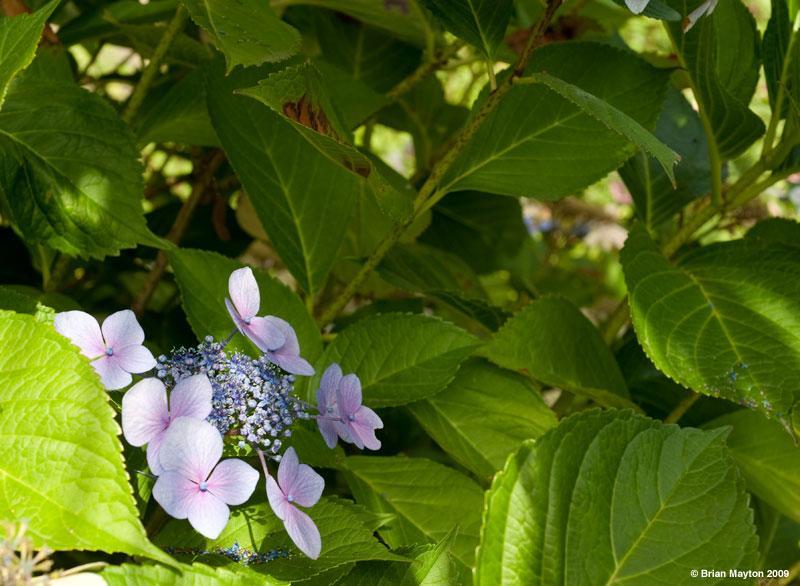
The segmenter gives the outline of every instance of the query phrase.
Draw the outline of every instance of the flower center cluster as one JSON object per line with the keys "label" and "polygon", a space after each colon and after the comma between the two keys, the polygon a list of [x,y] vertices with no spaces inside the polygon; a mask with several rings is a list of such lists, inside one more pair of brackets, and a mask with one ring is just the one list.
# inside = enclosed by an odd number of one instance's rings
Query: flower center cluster
{"label": "flower center cluster", "polygon": [[294,377],[286,373],[263,357],[256,359],[238,352],[228,355],[221,344],[208,336],[203,343],[193,348],[178,348],[168,356],[159,356],[156,375],[170,385],[195,374],[207,374],[213,388],[212,411],[207,419],[223,434],[240,436],[239,447],[244,448],[247,444],[263,450],[272,456],[277,455],[282,445],[282,439],[291,436],[291,427],[296,419],[308,418],[302,404],[292,395]]}

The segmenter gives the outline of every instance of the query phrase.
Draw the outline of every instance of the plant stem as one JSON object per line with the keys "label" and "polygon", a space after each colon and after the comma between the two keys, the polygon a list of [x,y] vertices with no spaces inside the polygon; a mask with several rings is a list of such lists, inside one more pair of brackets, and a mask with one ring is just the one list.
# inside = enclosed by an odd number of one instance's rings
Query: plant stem
{"label": "plant stem", "polygon": [[160,67],[169,49],[177,36],[185,25],[188,18],[188,13],[183,4],[179,4],[175,13],[166,28],[147,65],[144,69],[140,79],[134,90],[122,115],[123,121],[130,124],[138,112],[149,89],[159,72]]}
{"label": "plant stem", "polygon": [[[175,244],[179,243],[183,236],[199,201],[210,185],[217,170],[225,159],[224,153],[218,149],[208,162],[198,180],[194,185],[191,193],[180,209],[166,239]],[[144,313],[146,306],[162,277],[167,265],[167,254],[163,251],[159,251],[154,264],[142,288],[133,303],[132,308],[139,317]]]}
{"label": "plant stem", "polygon": [[604,340],[609,347],[616,339],[620,330],[628,321],[630,314],[630,309],[628,303],[627,298],[623,298],[609,316],[603,326],[601,332]]}
{"label": "plant stem", "polygon": [[694,404],[699,399],[701,395],[692,391],[690,391],[688,395],[682,399],[663,421],[668,424],[677,423]]}
{"label": "plant stem", "polygon": [[512,89],[515,79],[522,76],[536,44],[546,30],[551,19],[563,0],[550,0],[542,17],[532,28],[525,48],[521,54],[513,71],[488,97],[482,106],[463,128],[445,154],[434,166],[414,201],[413,212],[407,219],[400,223],[381,241],[356,274],[320,317],[319,325],[324,326],[332,321],[353,297],[361,285],[418,216],[444,196],[445,190],[437,190],[441,179],[465,146],[504,97]]}
{"label": "plant stem", "polygon": [[394,101],[406,93],[432,73],[443,66],[464,46],[463,43],[457,41],[433,53],[419,65],[417,69],[387,92],[386,96],[389,100]]}

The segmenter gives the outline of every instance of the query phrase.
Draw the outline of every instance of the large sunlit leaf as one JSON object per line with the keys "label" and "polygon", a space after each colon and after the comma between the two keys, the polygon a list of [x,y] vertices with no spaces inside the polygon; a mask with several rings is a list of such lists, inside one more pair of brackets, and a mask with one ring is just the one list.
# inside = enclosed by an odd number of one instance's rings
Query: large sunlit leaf
{"label": "large sunlit leaf", "polygon": [[335,261],[355,205],[360,178],[324,155],[299,134],[288,121],[265,105],[247,97],[233,95],[234,90],[252,85],[265,74],[259,70],[235,71],[228,77],[224,76],[218,61],[207,74],[207,97],[211,119],[222,146],[241,181],[260,220],[280,256],[306,292],[314,293],[321,289]]}
{"label": "large sunlit leaf", "polygon": [[800,395],[796,382],[800,376],[800,258],[797,248],[759,238],[750,238],[707,246],[687,255],[676,264],[669,262],[641,226],[635,226],[621,255],[629,294],[633,323],[639,341],[654,364],[668,376],[697,392],[734,401],[760,411],[787,424]]}
{"label": "large sunlit leaf", "polygon": [[215,44],[225,56],[228,72],[238,65],[248,66],[259,65],[266,62],[276,62],[284,60],[298,52],[301,41],[298,31],[278,18],[274,13],[268,0],[184,0],[193,20],[208,32]]}
{"label": "large sunlit leaf", "polygon": [[[635,145],[574,103],[542,84],[515,86],[483,123],[442,179],[441,188],[450,191],[473,189],[486,192],[553,200],[586,187],[618,167],[637,151]],[[632,53],[606,45],[583,42],[547,45],[536,51],[527,70],[528,74],[547,73],[577,87],[625,114],[647,130],[654,127],[663,103],[668,74],[651,66]]]}
{"label": "large sunlit leaf", "polygon": [[733,458],[743,473],[749,489],[781,513],[800,523],[800,448],[786,432],[778,422],[766,419],[762,414],[748,410],[740,410],[710,421],[706,427],[713,428],[731,426],[730,434],[726,440]]}
{"label": "large sunlit leaf", "polygon": [[508,455],[517,449],[524,440],[536,438],[556,424],[556,417],[527,378],[479,360],[473,360],[464,364],[446,389],[427,399],[409,405],[409,409],[432,438],[459,463],[480,477],[489,478],[502,467]]}
{"label": "large sunlit leaf", "polygon": [[492,342],[481,351],[497,365],[516,370],[525,369],[530,375],[548,385],[590,396],[602,404],[613,406],[629,406],[628,393],[624,379],[614,358],[597,329],[578,309],[567,300],[555,297],[544,297],[534,301],[507,322],[496,334]]}
{"label": "large sunlit leaf", "polygon": [[108,396],[97,375],[75,346],[55,332],[52,325],[38,322],[31,316],[0,311],[0,476],[0,519],[27,520],[30,534],[38,546],[45,545],[56,550],[97,550],[143,556],[171,564],[170,558],[149,542],[140,521],[122,459],[122,447],[117,436],[120,432]]}
{"label": "large sunlit leaf", "polygon": [[17,231],[31,244],[44,244],[68,254],[96,258],[118,254],[120,249],[142,244],[161,246],[160,241],[147,229],[142,208],[142,168],[134,137],[115,111],[104,99],[77,86],[24,75],[12,84],[0,114],[0,210],[5,206]]}
{"label": "large sunlit leaf", "polygon": [[513,0],[421,0],[421,4],[428,8],[432,13],[450,32],[474,45],[483,55],[489,59],[493,58],[497,48],[503,40],[513,9]]}
{"label": "large sunlit leaf", "polygon": [[317,371],[310,384],[310,389],[315,390],[326,367],[333,362],[339,363],[345,373],[356,372],[361,380],[364,404],[377,407],[406,404],[435,394],[443,389],[453,378],[461,363],[478,345],[478,340],[464,330],[439,319],[422,315],[400,314],[385,314],[361,320],[339,333],[316,363]]}
{"label": "large sunlit leaf", "polygon": [[526,584],[635,584],[639,586],[689,583],[692,568],[754,568],[758,541],[743,481],[725,446],[725,430],[704,431],[667,425],[627,412],[593,410],[572,416],[537,441],[526,444],[509,461],[487,494],[480,547],[477,555],[476,584],[490,586]]}
{"label": "large sunlit leaf", "polygon": [[[229,296],[228,279],[233,270],[243,267],[241,263],[212,252],[187,249],[173,249],[168,254],[181,294],[183,306],[193,330],[200,340],[211,334],[218,340],[226,339],[235,328],[223,301]],[[321,351],[321,342],[318,329],[299,297],[277,280],[260,270],[254,268],[253,272],[259,285],[261,300],[260,315],[272,315],[282,318],[291,324],[297,334],[303,357],[313,361]],[[231,341],[229,349],[251,349],[250,343],[238,334]]]}
{"label": "large sunlit leaf", "polygon": [[345,469],[349,484],[358,502],[377,512],[392,513],[397,517],[379,530],[382,537],[393,547],[439,541],[457,526],[457,533],[451,550],[454,556],[468,567],[472,564],[479,531],[482,490],[479,485],[463,474],[451,468],[423,458],[357,456],[347,458]]}
{"label": "large sunlit leaf", "polygon": [[0,17],[0,72],[0,106],[2,106],[8,86],[14,76],[29,65],[33,59],[45,25],[47,20],[60,2],[57,0],[51,0],[50,2],[32,14],[23,14],[13,17]]}

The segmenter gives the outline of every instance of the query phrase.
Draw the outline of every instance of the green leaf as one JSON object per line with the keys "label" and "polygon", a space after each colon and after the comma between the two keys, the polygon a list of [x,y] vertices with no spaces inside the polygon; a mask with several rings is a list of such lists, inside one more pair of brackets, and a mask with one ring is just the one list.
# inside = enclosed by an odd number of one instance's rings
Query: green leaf
{"label": "green leaf", "polygon": [[0,107],[3,103],[9,84],[15,76],[32,62],[45,25],[47,20],[59,4],[59,0],[53,0],[32,14],[23,14],[12,17],[0,17],[0,46],[4,47],[0,54]]}
{"label": "green leaf", "polygon": [[379,265],[379,272],[383,279],[395,286],[413,292],[419,292],[476,321],[484,327],[494,331],[510,316],[505,311],[492,305],[478,277],[466,263],[458,257],[442,250],[419,244],[400,244],[394,246]]}
{"label": "green leaf", "polygon": [[415,544],[421,541],[436,542],[445,537],[454,527],[458,528],[452,548],[453,555],[467,566],[471,566],[478,535],[482,494],[481,488],[466,476],[446,466],[422,458],[354,456],[346,460],[346,476],[357,501],[378,512],[392,512],[398,517],[378,531],[392,547]]}
{"label": "green leaf", "polygon": [[[388,91],[415,70],[421,59],[421,51],[416,47],[402,42],[383,31],[367,25],[356,20],[343,18],[337,13],[313,9],[314,30],[322,52],[320,59],[344,72],[354,82],[362,82],[369,87],[382,94]],[[344,99],[336,104],[344,112],[346,93],[331,92],[340,96]]]}
{"label": "green leaf", "polygon": [[497,270],[508,260],[517,255],[525,242],[529,240],[529,234],[523,222],[523,215],[519,200],[502,196],[476,192],[461,192],[447,195],[434,207],[430,228],[421,236],[420,241],[450,252],[459,256],[480,274],[489,273]]}
{"label": "green leaf", "polygon": [[[231,273],[244,265],[236,261],[212,252],[186,249],[173,249],[167,253],[181,292],[183,306],[192,329],[200,340],[210,334],[220,341],[226,338],[235,328],[223,301],[228,295],[228,279]],[[302,356],[312,362],[320,353],[322,345],[317,326],[306,310],[302,301],[284,285],[261,270],[252,269],[261,293],[260,315],[274,315],[289,322],[297,334]],[[250,342],[245,340],[243,336],[236,335],[227,348],[234,349],[251,349]]]}
{"label": "green leaf", "polygon": [[[669,29],[675,45],[679,61],[687,72],[695,96],[711,127],[721,157],[726,160],[737,156],[764,133],[765,127],[760,118],[748,108],[757,83],[760,65],[759,54],[759,38],[754,17],[740,0],[732,0],[718,4],[712,15],[703,17],[689,32],[683,32],[681,22],[669,24]],[[684,8],[687,3],[672,1]]]}
{"label": "green leaf", "polygon": [[800,522],[800,449],[777,421],[767,419],[759,413],[748,410],[740,410],[712,420],[704,427],[713,428],[732,426],[727,441],[730,452],[743,474],[750,490],[780,512],[795,521]]}
{"label": "green leaf", "polygon": [[421,0],[421,4],[430,10],[448,31],[472,44],[488,59],[493,59],[497,48],[502,43],[513,9],[513,0]]}
{"label": "green leaf", "polygon": [[448,387],[433,397],[412,404],[407,407],[430,436],[459,463],[480,477],[489,478],[502,467],[508,455],[516,450],[524,440],[536,438],[557,424],[556,417],[527,378],[479,360],[471,360],[464,364]]}
{"label": "green leaf", "polygon": [[145,584],[169,584],[175,586],[254,586],[258,584],[262,586],[288,586],[288,582],[283,582],[271,577],[257,575],[250,569],[242,565],[225,568],[215,568],[199,563],[194,563],[190,565],[180,565],[178,571],[167,568],[163,566],[125,564],[118,566],[109,566],[102,571],[101,576],[109,586],[139,586]]}
{"label": "green leaf", "polygon": [[398,314],[385,314],[360,320],[337,335],[316,363],[316,373],[308,388],[316,389],[327,366],[334,362],[339,363],[345,373],[356,372],[361,381],[364,403],[374,407],[381,407],[406,404],[435,394],[443,389],[453,378],[460,364],[477,346],[478,340],[463,330],[445,321],[422,315]]}
{"label": "green leaf", "polygon": [[[235,543],[251,551],[264,553],[275,550],[289,552],[289,557],[279,557],[266,564],[252,566],[253,570],[281,580],[295,581],[321,573],[346,563],[367,560],[404,561],[404,557],[392,553],[373,536],[374,529],[367,526],[365,520],[374,517],[348,500],[334,498],[324,498],[315,505],[304,511],[314,520],[320,531],[322,544],[321,556],[316,560],[311,560],[296,549],[281,523],[265,501],[233,511],[227,526],[216,540],[208,540],[193,530],[186,521],[170,521],[157,538],[161,545],[183,548],[195,558],[194,552],[206,551],[212,553],[205,556],[207,563],[219,563],[224,561],[215,550],[227,548]],[[260,483],[258,493],[266,502],[266,496]]]}
{"label": "green leaf", "polygon": [[625,164],[619,171],[634,200],[638,217],[650,229],[661,225],[668,221],[687,204],[711,191],[708,146],[700,118],[686,99],[677,89],[670,87],[667,93],[663,111],[656,126],[655,136],[677,152],[682,157],[675,170],[675,186],[652,158],[641,152]]}
{"label": "green leaf", "polygon": [[425,40],[425,29],[427,25],[420,11],[407,4],[388,3],[381,0],[283,0],[283,5],[289,6],[296,5],[307,5],[325,8],[342,13],[364,23],[384,30],[405,41],[418,46],[424,46]]}
{"label": "green leaf", "polygon": [[541,83],[579,107],[583,111],[602,123],[610,130],[623,136],[645,152],[653,156],[673,183],[675,182],[674,167],[681,157],[655,137],[635,120],[606,102],[572,84],[544,72],[530,74],[529,78],[535,83]]}
{"label": "green leaf", "polygon": [[45,244],[66,254],[97,258],[118,254],[121,249],[143,244],[161,247],[163,242],[147,229],[142,208],[142,168],[134,138],[112,107],[102,98],[75,85],[23,76],[12,85],[0,115],[0,210],[4,202],[15,228],[29,244]]}
{"label": "green leaf", "polygon": [[[607,125],[547,86],[537,84],[516,86],[507,94],[470,140],[443,178],[440,189],[446,191],[475,190],[514,196],[523,196],[554,200],[588,186],[615,169],[634,154],[636,147],[625,136],[609,131]],[[546,45],[535,52],[527,71],[528,75],[544,72],[554,75],[603,101],[647,129],[654,127],[663,103],[668,74],[655,69],[633,54],[607,45],[582,42]]]}
{"label": "green leaf", "polygon": [[800,272],[800,260],[796,248],[755,238],[717,244],[705,247],[672,264],[667,261],[642,227],[637,225],[631,232],[621,256],[631,307],[633,324],[640,342],[648,356],[660,370],[678,382],[697,392],[741,403],[788,424],[791,409],[800,400],[800,391],[794,383],[800,376],[800,298],[797,285]]}
{"label": "green leaf", "polygon": [[239,64],[246,67],[265,63],[282,61],[299,52],[301,40],[298,31],[277,17],[267,0],[184,0],[193,21],[207,31],[218,49],[224,54],[228,73]]}
{"label": "green leaf", "polygon": [[58,311],[64,311],[80,309],[79,304],[65,295],[55,292],[43,292],[27,285],[0,285],[0,309],[4,309],[22,313],[36,314],[40,307],[45,306],[50,307]]}
{"label": "green leaf", "polygon": [[592,410],[570,417],[535,442],[526,443],[509,461],[487,494],[475,578],[476,585],[535,584],[635,584],[639,586],[688,583],[690,568],[755,568],[758,541],[743,481],[726,448],[724,429],[709,432],[666,425],[626,412]]}
{"label": "green leaf", "polygon": [[144,556],[169,564],[172,559],[150,543],[140,522],[122,458],[122,447],[117,437],[120,431],[106,393],[93,369],[68,340],[57,334],[51,325],[39,323],[31,316],[0,311],[0,429],[0,519],[26,519],[35,544],[57,550],[98,550]]}
{"label": "green leaf", "polygon": [[347,575],[345,583],[349,586],[448,586],[465,583],[458,574],[458,568],[454,566],[448,550],[456,533],[453,529],[436,546],[424,545],[399,550],[413,558],[412,563],[384,562],[365,562],[357,564]]}
{"label": "green leaf", "polygon": [[136,133],[140,144],[172,142],[188,145],[219,146],[219,141],[211,124],[206,103],[203,71],[198,69],[191,72],[171,86],[166,91],[151,102],[146,102],[136,121]]}
{"label": "green leaf", "polygon": [[146,4],[142,4],[128,0],[117,0],[92,9],[88,8],[59,28],[58,35],[60,41],[66,46],[107,37],[117,32],[120,25],[152,23],[168,20],[175,10],[178,4],[178,0],[162,0]]}
{"label": "green leaf", "polygon": [[[788,50],[792,33],[792,22],[789,18],[789,12],[786,0],[771,0],[770,17],[763,38],[762,50],[765,76],[771,108],[774,110],[778,91],[780,87],[784,64]],[[792,55],[791,58],[795,59],[799,55]],[[785,116],[785,110],[779,116]],[[784,109],[788,104],[784,102]]]}
{"label": "green leaf", "polygon": [[335,261],[354,207],[360,179],[322,154],[310,144],[285,120],[266,106],[246,97],[233,95],[233,90],[251,85],[264,76],[257,70],[239,72],[224,78],[218,62],[208,71],[207,80],[208,105],[213,125],[229,159],[249,196],[258,216],[281,258],[306,292],[313,294],[321,289]]}
{"label": "green leaf", "polygon": [[613,356],[595,326],[573,305],[567,300],[555,297],[543,297],[534,301],[507,322],[496,334],[492,341],[481,353],[500,366],[515,370],[527,369],[531,376],[545,384],[588,396],[606,406],[631,406],[625,381]]}
{"label": "green leaf", "polygon": [[397,219],[405,219],[411,210],[408,200],[403,196],[404,190],[397,190],[377,171],[371,159],[353,146],[346,124],[328,96],[321,74],[314,64],[309,61],[298,65],[285,68],[260,81],[257,86],[238,90],[235,93],[249,96],[265,104],[287,121],[296,131],[325,157],[358,177],[360,181],[367,181],[375,195],[378,203],[387,214]]}

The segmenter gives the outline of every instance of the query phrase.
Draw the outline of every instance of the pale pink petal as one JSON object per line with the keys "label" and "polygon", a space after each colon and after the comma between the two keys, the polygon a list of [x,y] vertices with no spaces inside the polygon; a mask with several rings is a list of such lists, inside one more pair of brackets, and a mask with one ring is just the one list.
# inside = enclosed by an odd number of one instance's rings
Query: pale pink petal
{"label": "pale pink petal", "polygon": [[375,431],[376,428],[383,428],[383,422],[375,412],[363,405],[354,416],[353,421],[348,421],[348,428],[353,442],[361,449],[365,447],[372,450],[378,450],[381,446],[381,442],[376,438]]}
{"label": "pale pink petal", "polygon": [[100,376],[103,386],[108,390],[117,390],[126,387],[132,382],[132,375],[121,367],[115,357],[105,355],[100,358],[91,362],[91,364],[95,370]]}
{"label": "pale pink petal", "polygon": [[139,324],[133,311],[129,310],[122,310],[109,315],[104,321],[102,325],[102,333],[107,347],[111,348],[115,351],[128,346],[136,345],[140,345],[144,342],[145,336],[144,332]]}
{"label": "pale pink petal", "polygon": [[343,375],[341,367],[336,363],[331,363],[325,371],[320,382],[320,389],[326,391],[327,403],[329,404],[335,402],[336,396],[336,391],[338,388]]}
{"label": "pale pink petal", "polygon": [[224,301],[227,309],[229,313],[237,328],[241,330],[246,324],[242,319],[240,315],[230,300],[227,297]]}
{"label": "pale pink petal", "polygon": [[247,501],[255,490],[260,474],[251,466],[239,459],[228,459],[219,463],[208,478],[207,486],[209,491],[223,502],[232,505],[238,505]]}
{"label": "pale pink petal", "polygon": [[258,312],[260,304],[260,295],[258,286],[252,271],[250,267],[245,267],[232,272],[229,278],[229,294],[235,308],[243,320],[255,317]]}
{"label": "pale pink petal", "polygon": [[160,448],[166,434],[166,430],[157,435],[148,442],[146,455],[149,469],[151,473],[157,476],[161,475],[164,471],[161,465],[159,458]]}
{"label": "pale pink petal", "polygon": [[57,332],[68,339],[74,344],[79,347],[83,355],[91,359],[99,357],[105,353],[105,347],[99,324],[96,319],[89,314],[81,311],[69,311],[56,314],[54,321],[54,326]]}
{"label": "pale pink petal", "polygon": [[230,513],[228,506],[218,498],[208,491],[200,492],[192,500],[189,507],[188,515],[188,519],[193,528],[206,537],[210,539],[216,539],[220,534],[226,525],[228,521]]}
{"label": "pale pink petal", "polygon": [[285,371],[292,374],[307,376],[312,376],[315,372],[314,368],[302,357],[282,354],[283,349],[267,354],[269,360],[277,365]]}
{"label": "pale pink petal", "polygon": [[361,382],[355,374],[348,374],[342,378],[339,387],[337,400],[340,411],[343,417],[353,414],[361,407],[362,401]]}
{"label": "pale pink petal", "polygon": [[272,476],[267,476],[266,481],[266,487],[268,499],[270,506],[277,517],[282,520],[286,517],[287,509],[291,508],[284,494],[277,483]]}
{"label": "pale pink petal", "polygon": [[169,414],[172,419],[176,419],[180,417],[188,417],[198,419],[205,419],[212,410],[212,401],[213,389],[206,374],[198,374],[183,379],[176,384],[170,394],[170,405]]}
{"label": "pale pink petal", "polygon": [[206,421],[185,417],[180,417],[172,421],[165,435],[159,454],[159,461],[163,470],[175,470],[186,478],[198,483],[206,480],[222,455],[223,443],[220,433],[212,424]]}
{"label": "pale pink petal", "polygon": [[292,506],[290,506],[287,511],[286,517],[283,521],[287,532],[294,543],[305,555],[312,559],[317,559],[321,551],[321,537],[318,529],[314,522],[307,514]]}
{"label": "pale pink petal", "polygon": [[153,495],[155,499],[168,514],[177,519],[187,519],[194,497],[200,492],[197,484],[185,478],[178,471],[166,471],[159,476],[153,488]]}
{"label": "pale pink petal", "polygon": [[266,318],[260,317],[253,317],[250,322],[242,328],[243,332],[255,343],[257,347],[263,351],[271,351],[282,347],[285,343],[286,339],[282,330]]}
{"label": "pale pink petal", "polygon": [[292,326],[287,321],[275,316],[268,315],[263,318],[265,320],[282,333],[285,341],[281,349],[288,354],[299,355],[300,351],[299,343],[295,332]]}
{"label": "pale pink petal", "polygon": [[317,416],[317,423],[321,434],[326,444],[329,448],[333,448],[337,445],[338,437],[338,433],[336,423],[325,416]]}
{"label": "pale pink petal", "polygon": [[131,373],[140,373],[148,371],[156,366],[156,361],[150,351],[144,345],[132,345],[113,349],[113,355],[120,367]]}
{"label": "pale pink petal", "polygon": [[147,443],[166,428],[169,422],[166,389],[163,383],[155,378],[148,378],[139,382],[124,394],[122,401],[122,426],[123,434],[127,442],[134,446],[141,446]]}
{"label": "pale pink petal", "polygon": [[305,507],[313,506],[319,499],[324,488],[324,479],[309,466],[304,464],[300,464],[294,448],[290,447],[283,455],[278,470],[278,483],[288,502],[297,503]]}

